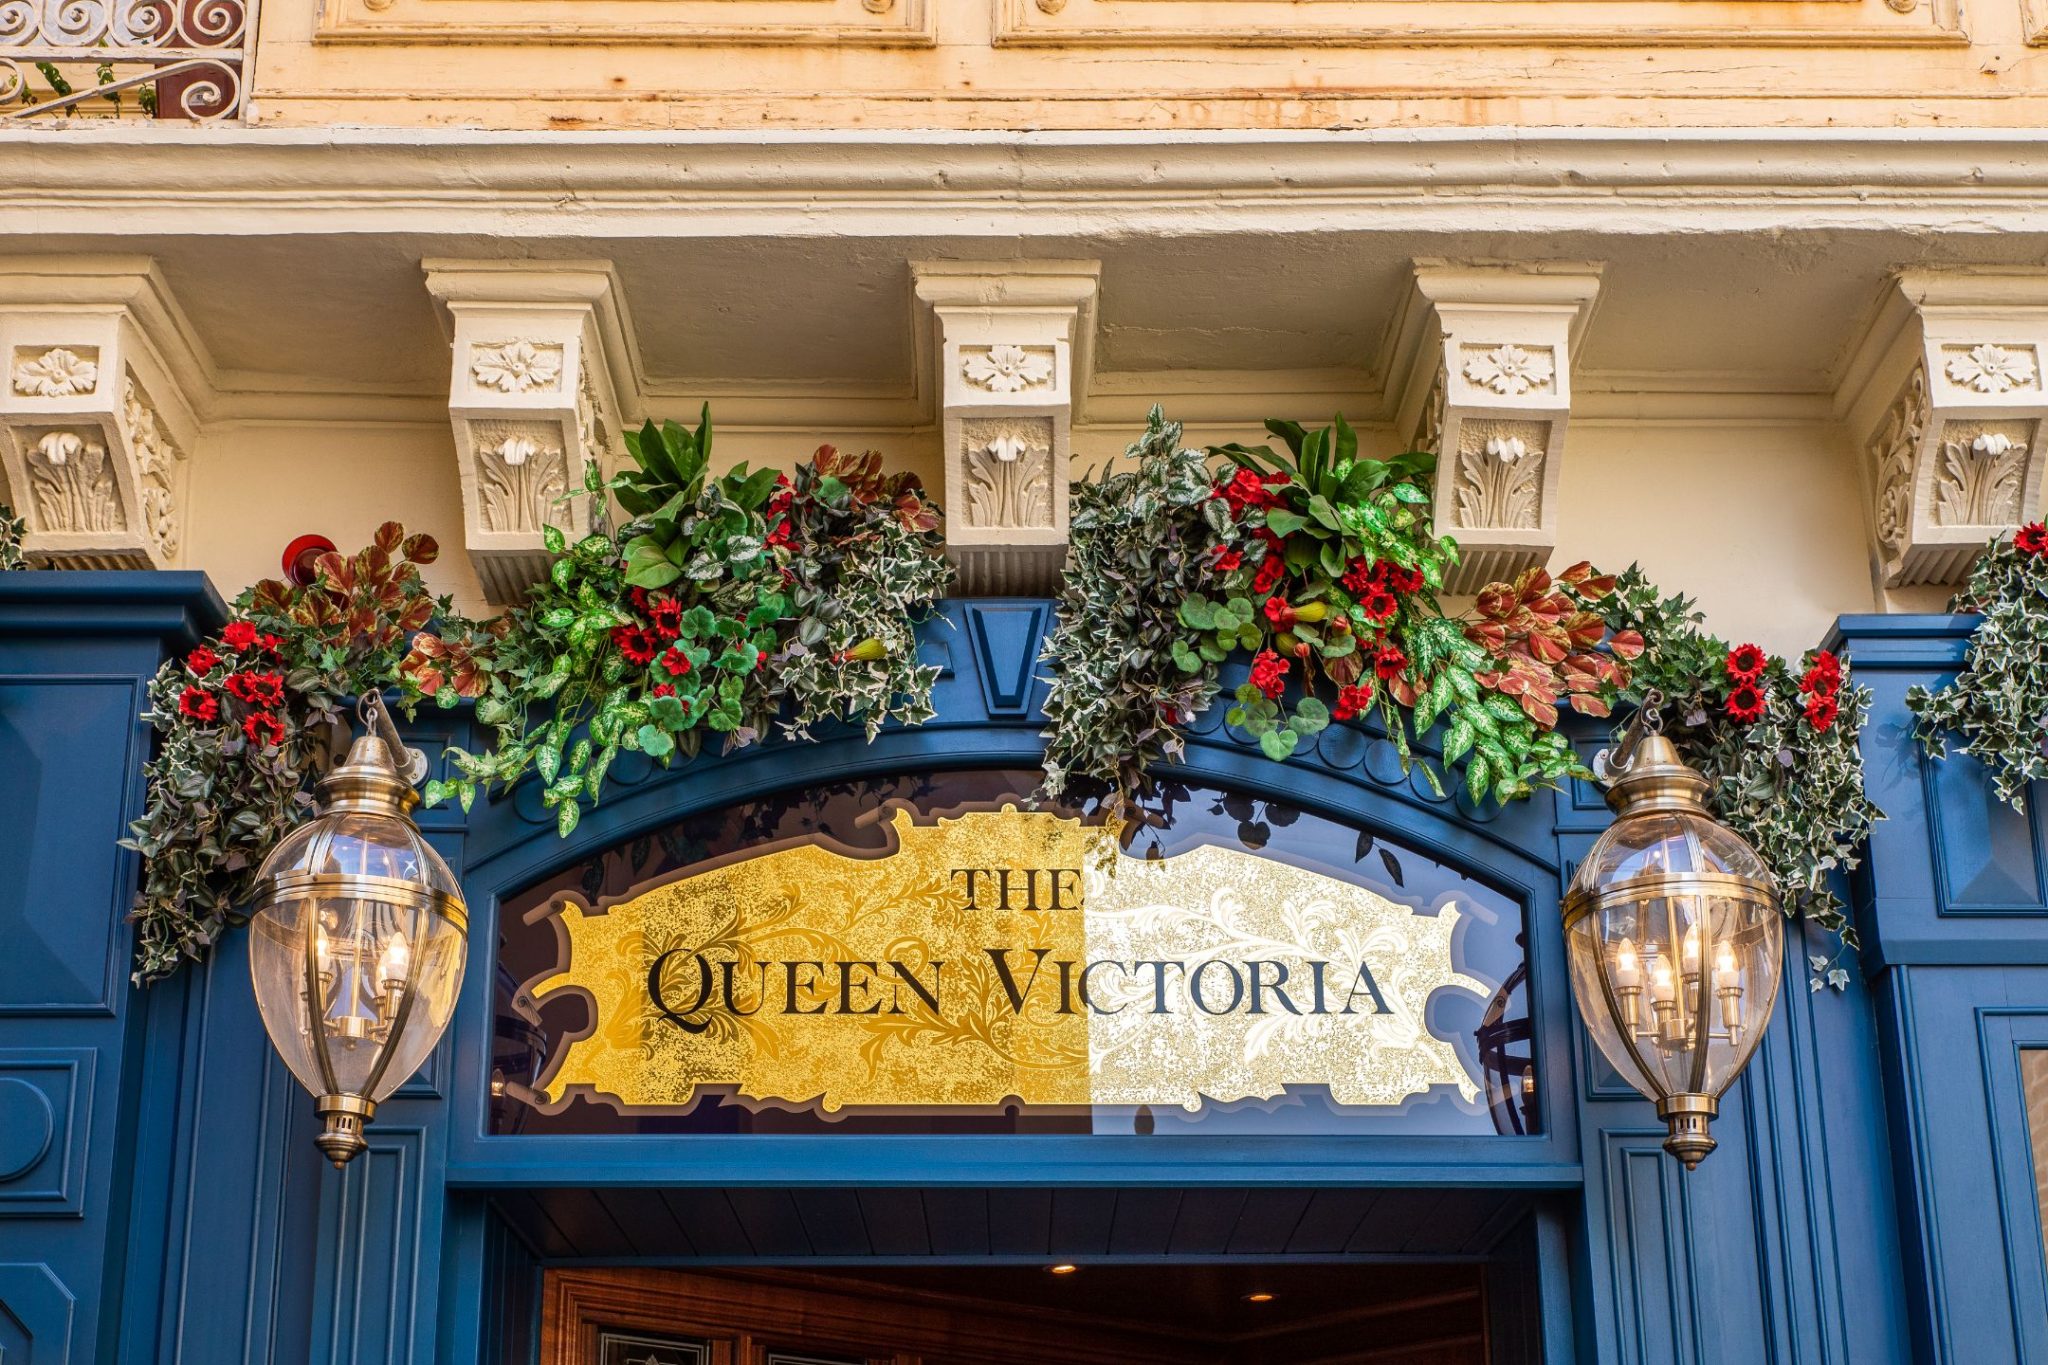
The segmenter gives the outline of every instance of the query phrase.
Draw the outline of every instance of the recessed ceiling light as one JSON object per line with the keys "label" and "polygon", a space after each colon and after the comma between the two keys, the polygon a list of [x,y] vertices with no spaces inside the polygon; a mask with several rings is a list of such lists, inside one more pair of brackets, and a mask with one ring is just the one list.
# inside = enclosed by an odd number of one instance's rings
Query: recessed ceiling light
{"label": "recessed ceiling light", "polygon": [[1245,1294],[1244,1298],[1246,1302],[1255,1303],[1264,1303],[1273,1301],[1275,1297],[1274,1293],[1263,1291]]}
{"label": "recessed ceiling light", "polygon": [[1069,1275],[1075,1273],[1079,1267],[1071,1263],[1060,1263],[1047,1267],[1049,1273],[1056,1275]]}

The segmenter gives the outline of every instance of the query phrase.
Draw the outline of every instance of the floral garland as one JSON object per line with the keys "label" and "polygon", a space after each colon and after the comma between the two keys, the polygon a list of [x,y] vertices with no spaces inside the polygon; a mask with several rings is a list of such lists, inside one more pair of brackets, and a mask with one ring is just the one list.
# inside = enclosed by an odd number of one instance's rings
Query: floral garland
{"label": "floral garland", "polygon": [[937,533],[938,513],[912,475],[882,476],[876,454],[847,458],[825,445],[791,476],[745,466],[710,478],[711,426],[707,409],[697,429],[650,422],[626,441],[636,467],[605,483],[592,468],[585,492],[599,504],[609,490],[631,518],[613,537],[603,525],[573,545],[552,526],[544,532],[551,568],[524,604],[485,622],[445,616],[436,632],[420,634],[401,668],[409,693],[447,707],[474,700],[478,722],[495,730],[488,752],[448,751],[457,775],[427,784],[428,804],[454,797],[468,810],[480,789],[510,787],[533,771],[565,837],[601,796],[610,767],[621,752],[639,752],[662,764],[697,753],[706,733],[724,734],[729,749],[753,743],[779,719],[786,733],[803,737],[825,719],[862,724],[871,738],[890,719],[916,724],[929,717],[937,669],[917,661],[914,626],[944,594],[951,577]]}
{"label": "floral garland", "polygon": [[[1859,942],[1833,884],[1834,874],[1856,867],[1872,823],[1883,814],[1866,796],[1858,737],[1872,700],[1869,690],[1850,681],[1847,666],[1827,650],[1807,651],[1797,669],[1753,643],[1733,644],[1706,632],[1690,598],[1664,595],[1632,564],[1602,606],[1610,630],[1636,632],[1645,642],[1628,693],[1633,701],[1655,688],[1665,697],[1666,730],[1685,756],[1709,781],[1708,806],[1756,849],[1779,885],[1787,913],[1803,915],[1851,950]],[[1837,952],[1810,956],[1811,986],[1846,987],[1848,976]]]}
{"label": "floral garland", "polygon": [[1917,717],[1919,738],[1932,757],[1944,757],[1948,733],[1963,737],[1962,750],[1987,764],[2000,799],[2023,812],[2028,783],[2048,777],[2048,609],[2048,530],[2038,521],[2021,528],[2008,543],[1994,539],[1977,562],[1965,587],[1950,604],[1950,611],[1977,613],[1983,618],[1970,639],[1964,669],[1939,693],[1917,686],[1909,690],[1905,703]]}
{"label": "floral garland", "polygon": [[214,637],[163,665],[148,687],[147,719],[162,739],[146,770],[147,804],[121,844],[143,855],[143,880],[130,917],[137,927],[136,981],[141,984],[167,976],[185,959],[200,960],[225,926],[240,919],[262,858],[311,809],[305,781],[327,765],[346,699],[394,682],[407,637],[448,605],[429,596],[418,571],[437,557],[435,541],[389,522],[356,556],[322,555],[309,587],[262,581],[236,598],[233,619]]}
{"label": "floral garland", "polygon": [[[1047,790],[1056,795],[1073,775],[1107,784],[1119,805],[1153,762],[1182,753],[1185,725],[1218,694],[1220,665],[1234,655],[1249,655],[1249,672],[1225,718],[1278,762],[1331,723],[1376,714],[1406,766],[1414,761],[1413,739],[1443,723],[1442,764],[1458,768],[1470,799],[1511,800],[1585,769],[1556,727],[1561,699],[1585,714],[1607,715],[1643,642],[1632,630],[1612,631],[1595,607],[1615,586],[1582,563],[1554,579],[1539,569],[1486,589],[1468,616],[1447,616],[1435,598],[1458,551],[1430,528],[1430,454],[1410,453],[1385,461],[1359,456],[1356,435],[1341,416],[1321,431],[1270,421],[1286,450],[1230,445],[1203,452],[1180,448],[1181,430],[1154,409],[1145,435],[1126,452],[1137,466],[1075,488],[1069,565],[1046,657],[1055,665],[1048,711]],[[1217,480],[1209,470],[1215,457],[1229,461],[1229,478]]]}
{"label": "floral garland", "polygon": [[[1809,652],[1798,671],[1752,644],[1735,646],[1705,633],[1689,599],[1663,596],[1635,567],[1615,578],[1578,563],[1553,577],[1539,568],[1480,590],[1470,611],[1450,616],[1436,599],[1457,546],[1430,531],[1429,455],[1365,459],[1342,418],[1320,432],[1269,422],[1287,450],[1227,446],[1197,453],[1155,409],[1145,435],[1126,452],[1136,466],[1075,488],[1069,566],[1047,657],[1053,665],[1046,789],[1056,794],[1075,776],[1109,785],[1111,804],[1124,804],[1153,763],[1184,752],[1186,724],[1218,698],[1220,665],[1235,655],[1249,662],[1225,719],[1278,761],[1329,724],[1375,719],[1402,756],[1437,784],[1438,771],[1416,742],[1435,731],[1445,777],[1459,774],[1469,799],[1515,800],[1570,776],[1591,778],[1558,728],[1562,707],[1595,717],[1658,689],[1677,718],[1669,732],[1711,782],[1710,805],[1760,851],[1794,911],[1855,944],[1831,875],[1852,866],[1877,810],[1865,797],[1857,735],[1871,699],[1831,653]],[[1844,985],[1847,975],[1831,956],[1814,958],[1815,980]]]}
{"label": "floral garland", "polygon": [[26,533],[25,522],[15,514],[10,505],[0,501],[0,572],[27,569],[28,565],[23,550],[23,544]]}
{"label": "floral garland", "polygon": [[[1098,780],[1120,805],[1155,762],[1179,755],[1194,714],[1217,701],[1225,662],[1246,663],[1225,719],[1276,761],[1331,724],[1374,722],[1431,783],[1459,780],[1471,800],[1508,801],[1587,772],[1558,726],[1564,708],[1597,717],[1656,688],[1671,705],[1673,739],[1710,780],[1712,807],[1759,849],[1795,909],[1856,942],[1831,886],[1880,814],[1864,794],[1856,737],[1871,700],[1830,653],[1810,651],[1798,665],[1706,634],[1689,599],[1663,595],[1636,569],[1611,577],[1582,564],[1487,586],[1456,616],[1437,599],[1458,547],[1431,530],[1431,455],[1366,458],[1342,417],[1320,431],[1269,422],[1283,446],[1182,448],[1181,429],[1155,410],[1125,469],[1074,488],[1070,558],[1046,656],[1054,665],[1045,786]],[[489,620],[467,620],[427,594],[418,569],[435,558],[434,542],[389,525],[357,556],[324,555],[309,588],[263,582],[237,600],[237,620],[154,679],[147,718],[164,736],[149,769],[149,805],[125,843],[145,855],[136,976],[154,980],[201,953],[236,915],[263,854],[306,812],[305,779],[327,762],[342,699],[398,681],[409,702],[470,703],[495,741],[486,752],[449,751],[456,775],[428,783],[427,800],[459,800],[536,775],[564,836],[597,799],[620,752],[668,763],[718,733],[732,749],[775,730],[800,739],[825,720],[879,729],[929,719],[936,669],[918,662],[914,632],[950,584],[934,508],[913,477],[882,475],[877,456],[843,457],[827,445],[789,474],[743,467],[711,477],[709,412],[696,429],[652,422],[627,440],[634,467],[608,481],[588,476],[596,529],[576,542],[548,528],[549,570],[525,603]],[[1982,565],[1972,591],[1988,602],[1992,583],[2042,592],[2048,533],[2035,526]],[[1831,958],[1814,957],[1815,985],[1847,979]],[[613,533],[602,508],[609,492],[630,518]]]}

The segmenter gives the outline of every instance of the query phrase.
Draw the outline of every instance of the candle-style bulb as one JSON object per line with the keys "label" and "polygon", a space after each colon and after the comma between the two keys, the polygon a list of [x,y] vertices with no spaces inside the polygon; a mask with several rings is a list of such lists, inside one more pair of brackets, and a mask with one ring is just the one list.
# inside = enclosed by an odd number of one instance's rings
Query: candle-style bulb
{"label": "candle-style bulb", "polygon": [[1622,937],[1616,945],[1613,954],[1613,970],[1616,986],[1623,989],[1638,988],[1641,982],[1640,957],[1638,947],[1632,938]]}
{"label": "candle-style bulb", "polygon": [[394,933],[388,940],[380,958],[379,969],[379,979],[388,988],[403,984],[409,971],[409,946],[403,934]]}
{"label": "candle-style bulb", "polygon": [[1675,980],[1670,964],[1660,951],[1652,950],[1650,962],[1651,988],[1654,1001],[1661,1004],[1671,1004],[1675,995]]}
{"label": "candle-style bulb", "polygon": [[1688,976],[1697,976],[1700,970],[1702,941],[1700,927],[1696,924],[1687,929],[1683,937],[1681,953],[1681,964],[1683,973]]}
{"label": "candle-style bulb", "polygon": [[1714,971],[1717,981],[1724,986],[1732,983],[1737,970],[1736,961],[1732,946],[1728,941],[1724,940],[1716,945],[1714,957]]}

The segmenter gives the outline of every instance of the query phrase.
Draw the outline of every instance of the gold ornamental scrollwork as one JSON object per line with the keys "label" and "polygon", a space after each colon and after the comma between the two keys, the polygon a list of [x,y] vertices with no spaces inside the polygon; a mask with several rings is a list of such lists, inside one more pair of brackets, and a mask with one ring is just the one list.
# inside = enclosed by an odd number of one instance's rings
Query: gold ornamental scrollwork
{"label": "gold ornamental scrollwork", "polygon": [[1339,1106],[1390,1106],[1444,1086],[1471,1103],[1479,1088],[1452,1045],[1426,1026],[1429,999],[1446,988],[1486,998],[1489,987],[1454,966],[1457,904],[1421,911],[1318,871],[1236,849],[1206,844],[1157,861],[1124,856],[1114,827],[1008,806],[922,822],[902,808],[889,817],[895,847],[881,856],[856,856],[813,841],[719,862],[593,908],[570,896],[551,907],[561,946],[557,969],[530,984],[536,1000],[571,991],[587,999],[592,1026],[571,1040],[535,1089],[550,1109],[581,1093],[630,1111],[686,1109],[708,1090],[746,1101],[842,1110],[983,1109],[1006,1104],[1180,1106],[1276,1098],[1292,1087],[1322,1087]]}

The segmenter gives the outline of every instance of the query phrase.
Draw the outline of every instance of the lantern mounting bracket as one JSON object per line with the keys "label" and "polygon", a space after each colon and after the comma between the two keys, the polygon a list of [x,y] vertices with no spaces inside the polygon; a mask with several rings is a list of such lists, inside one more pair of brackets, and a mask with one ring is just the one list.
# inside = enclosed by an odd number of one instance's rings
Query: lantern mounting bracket
{"label": "lantern mounting bracket", "polygon": [[428,776],[428,760],[423,751],[407,745],[400,734],[380,693],[372,690],[363,694],[358,703],[358,716],[366,728],[384,743],[405,780],[416,787]]}
{"label": "lantern mounting bracket", "polygon": [[1628,772],[1635,760],[1638,748],[1645,736],[1661,734],[1663,695],[1658,689],[1652,688],[1646,691],[1639,706],[1612,747],[1604,747],[1596,753],[1591,766],[1596,779],[1604,786],[1611,785],[1614,780]]}

